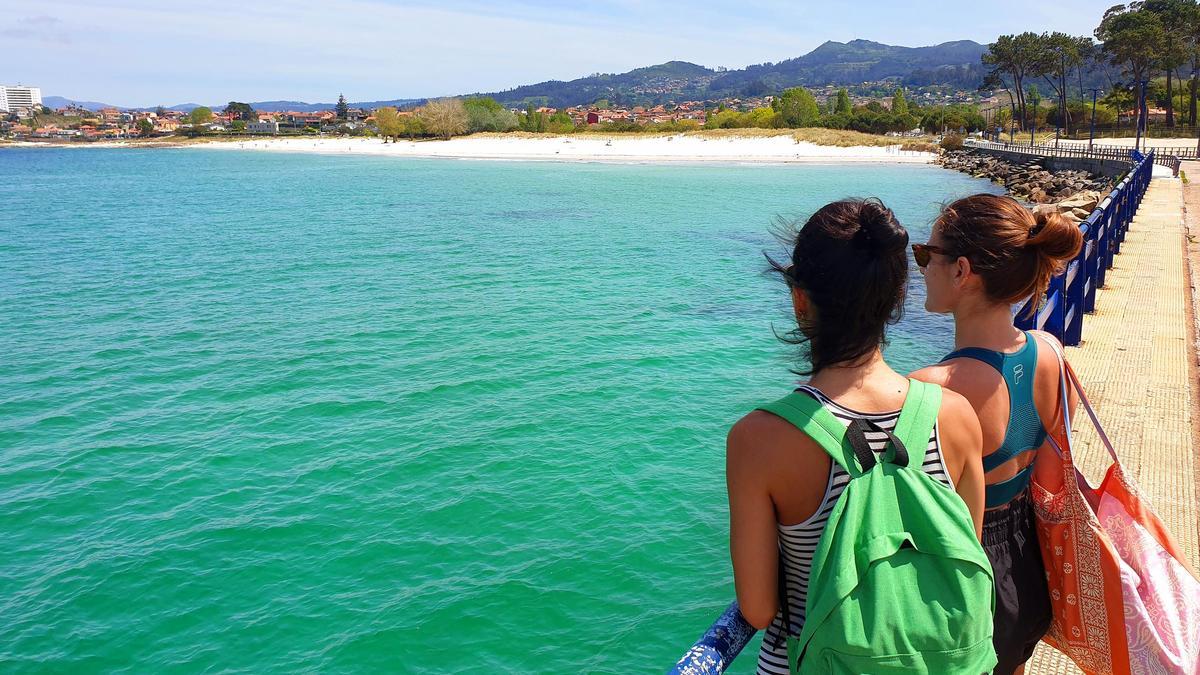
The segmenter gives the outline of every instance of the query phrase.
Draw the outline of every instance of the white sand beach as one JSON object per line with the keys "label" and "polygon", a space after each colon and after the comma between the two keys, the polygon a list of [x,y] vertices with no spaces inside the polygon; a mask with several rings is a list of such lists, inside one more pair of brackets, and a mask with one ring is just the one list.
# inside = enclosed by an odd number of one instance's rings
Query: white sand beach
{"label": "white sand beach", "polygon": [[509,160],[647,162],[756,162],[779,163],[803,162],[828,163],[858,162],[893,163],[927,163],[935,157],[933,153],[901,150],[899,144],[887,147],[835,147],[797,141],[787,135],[758,137],[712,136],[678,134],[659,136],[558,136],[536,137],[509,135],[480,135],[453,139],[448,141],[428,140],[386,143],[376,138],[281,138],[207,143],[200,147],[218,149],[313,153],[351,154],[408,157]]}

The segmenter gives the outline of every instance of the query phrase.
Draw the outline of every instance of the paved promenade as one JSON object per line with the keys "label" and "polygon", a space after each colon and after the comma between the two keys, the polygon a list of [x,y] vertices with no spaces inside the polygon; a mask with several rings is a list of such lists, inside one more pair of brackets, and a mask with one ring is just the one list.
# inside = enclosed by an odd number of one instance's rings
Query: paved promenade
{"label": "paved promenade", "polygon": [[[1198,465],[1195,440],[1195,358],[1190,277],[1187,263],[1188,243],[1184,213],[1184,188],[1179,180],[1160,178],[1153,180],[1103,287],[1098,293],[1096,313],[1084,317],[1082,346],[1067,349],[1067,356],[1077,371],[1121,458],[1195,567],[1200,567],[1197,497]],[[1077,450],[1084,473],[1096,484],[1110,461],[1085,416],[1076,421]],[[1038,649],[1027,671],[1036,674],[1080,673],[1068,659],[1043,644]],[[1187,190],[1197,192],[1191,218],[1200,228],[1200,182]],[[1183,171],[1195,181],[1200,181],[1200,163],[1188,162]]]}

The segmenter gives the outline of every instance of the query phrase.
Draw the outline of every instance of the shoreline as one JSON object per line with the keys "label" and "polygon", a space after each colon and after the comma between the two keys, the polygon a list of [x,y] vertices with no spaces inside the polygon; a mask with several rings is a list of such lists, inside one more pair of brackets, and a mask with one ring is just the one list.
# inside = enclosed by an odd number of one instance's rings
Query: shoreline
{"label": "shoreline", "polygon": [[207,140],[196,142],[97,142],[88,144],[27,142],[8,144],[4,147],[197,148],[245,151],[501,161],[543,161],[641,163],[689,163],[722,162],[785,164],[804,163],[930,164],[937,154],[929,152],[902,150],[900,141],[890,146],[834,146],[794,140],[790,135],[758,136],[703,136],[674,134],[660,136],[596,137],[573,135],[538,137],[495,135],[477,135],[442,141],[433,140],[384,142],[377,138],[264,138],[241,140]]}

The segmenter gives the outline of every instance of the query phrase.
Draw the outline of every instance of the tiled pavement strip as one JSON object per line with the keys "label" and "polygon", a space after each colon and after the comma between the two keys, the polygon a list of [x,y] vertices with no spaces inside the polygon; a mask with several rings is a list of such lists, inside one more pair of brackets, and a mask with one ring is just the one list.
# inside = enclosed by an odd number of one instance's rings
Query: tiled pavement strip
{"label": "tiled pavement strip", "polygon": [[[1200,544],[1197,529],[1197,464],[1193,406],[1195,341],[1191,312],[1192,292],[1186,258],[1183,187],[1178,179],[1158,178],[1152,181],[1096,301],[1096,313],[1084,316],[1082,346],[1067,348],[1067,358],[1075,368],[1122,461],[1194,566],[1200,568]],[[1074,425],[1078,462],[1093,484],[1097,484],[1110,461],[1086,417],[1079,417]],[[1081,672],[1066,657],[1042,643],[1025,671],[1038,675]],[[1193,184],[1198,195],[1190,217],[1194,227],[1200,224],[1200,184]],[[1194,173],[1184,167],[1185,173],[1200,181],[1200,163],[1192,163]]]}

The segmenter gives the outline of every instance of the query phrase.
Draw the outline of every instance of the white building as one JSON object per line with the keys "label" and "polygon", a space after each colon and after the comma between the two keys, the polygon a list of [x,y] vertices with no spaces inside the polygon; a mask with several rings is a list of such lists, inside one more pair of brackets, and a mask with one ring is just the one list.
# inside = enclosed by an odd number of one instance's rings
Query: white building
{"label": "white building", "polygon": [[270,122],[260,121],[258,122],[249,122],[246,126],[246,132],[260,134],[279,134],[279,126],[278,122]]}
{"label": "white building", "polygon": [[34,87],[0,85],[0,112],[7,113],[27,113],[33,106],[42,106],[42,97],[40,88]]}

